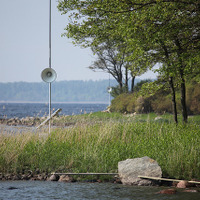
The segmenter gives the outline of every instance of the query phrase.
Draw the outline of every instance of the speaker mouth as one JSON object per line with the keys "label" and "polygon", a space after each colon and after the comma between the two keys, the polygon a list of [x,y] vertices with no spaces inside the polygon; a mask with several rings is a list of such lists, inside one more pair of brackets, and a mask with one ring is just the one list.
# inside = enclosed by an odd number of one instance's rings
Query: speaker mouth
{"label": "speaker mouth", "polygon": [[50,68],[46,68],[42,71],[41,76],[42,80],[45,82],[50,83],[56,80],[57,76],[56,71],[54,69]]}
{"label": "speaker mouth", "polygon": [[51,77],[52,76],[52,72],[47,72],[46,75],[47,77]]}

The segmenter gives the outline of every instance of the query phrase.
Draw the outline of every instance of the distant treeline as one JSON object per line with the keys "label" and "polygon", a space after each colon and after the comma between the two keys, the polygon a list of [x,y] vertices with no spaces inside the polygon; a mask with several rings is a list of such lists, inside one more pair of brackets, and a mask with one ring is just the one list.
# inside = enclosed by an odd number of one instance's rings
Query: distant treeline
{"label": "distant treeline", "polygon": [[[77,80],[73,81],[61,81],[52,83],[52,102],[105,102],[107,103],[109,99],[107,89],[109,85],[109,80],[104,80],[94,81],[90,80],[88,81]],[[28,101],[35,102],[48,102],[49,88],[48,84],[43,82],[38,83],[18,82],[14,82],[12,83],[0,83],[0,101],[15,101],[30,102]],[[110,80],[110,86],[117,86],[117,82],[114,80]]]}

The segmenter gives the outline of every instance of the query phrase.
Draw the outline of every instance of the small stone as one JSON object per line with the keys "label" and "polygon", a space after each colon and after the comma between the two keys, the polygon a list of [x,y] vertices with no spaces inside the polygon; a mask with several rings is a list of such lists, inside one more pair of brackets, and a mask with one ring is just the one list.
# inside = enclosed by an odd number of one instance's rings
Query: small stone
{"label": "small stone", "polygon": [[54,174],[50,176],[48,180],[51,181],[58,181],[59,180],[59,176],[55,174]]}
{"label": "small stone", "polygon": [[21,179],[20,175],[14,175],[12,178],[12,180],[21,180]]}
{"label": "small stone", "polygon": [[189,186],[189,185],[188,181],[180,181],[177,185],[176,187],[179,188],[185,188]]}
{"label": "small stone", "polygon": [[158,116],[154,119],[156,121],[164,119],[162,117]]}
{"label": "small stone", "polygon": [[58,181],[61,182],[74,182],[74,179],[73,178],[68,176],[69,175],[61,175]]}
{"label": "small stone", "polygon": [[37,176],[37,180],[41,180],[39,181],[45,180],[44,175],[40,174],[38,175]]}
{"label": "small stone", "polygon": [[193,189],[191,190],[185,190],[182,192],[195,193],[200,192],[197,190]]}
{"label": "small stone", "polygon": [[23,174],[21,178],[23,180],[30,180],[31,178],[31,176],[26,174]]}
{"label": "small stone", "polygon": [[9,190],[14,190],[19,188],[13,187],[12,186],[7,189]]}
{"label": "small stone", "polygon": [[174,189],[165,189],[167,190],[162,190],[159,192],[157,193],[162,194],[175,194],[177,191]]}

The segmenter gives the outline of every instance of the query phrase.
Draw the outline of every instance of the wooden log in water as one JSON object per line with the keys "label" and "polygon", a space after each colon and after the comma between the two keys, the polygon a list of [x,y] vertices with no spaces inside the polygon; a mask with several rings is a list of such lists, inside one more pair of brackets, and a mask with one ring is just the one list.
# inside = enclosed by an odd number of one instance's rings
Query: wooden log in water
{"label": "wooden log in water", "polygon": [[[177,182],[184,181],[184,180],[170,179],[165,178],[155,177],[143,176],[139,175],[138,178],[141,178],[155,180],[161,180],[166,181]],[[199,184],[200,184],[200,182],[196,181],[187,181],[188,183]]]}
{"label": "wooden log in water", "polygon": [[60,175],[118,175],[118,173],[53,173],[51,174]]}

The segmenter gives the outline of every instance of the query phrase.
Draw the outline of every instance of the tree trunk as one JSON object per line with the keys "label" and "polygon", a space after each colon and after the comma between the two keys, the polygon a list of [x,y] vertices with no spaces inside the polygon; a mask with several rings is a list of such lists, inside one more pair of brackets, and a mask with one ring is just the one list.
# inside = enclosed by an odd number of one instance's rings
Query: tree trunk
{"label": "tree trunk", "polygon": [[135,78],[135,76],[132,76],[131,85],[131,93],[135,92],[134,91]]}
{"label": "tree trunk", "polygon": [[181,80],[181,98],[182,112],[183,122],[187,123],[188,114],[187,113],[186,98],[186,93],[185,80],[183,75],[183,71],[181,68],[180,72]]}
{"label": "tree trunk", "polygon": [[115,78],[119,85],[120,89],[121,92],[123,89],[123,81],[122,72],[118,72],[118,74],[117,72]]}
{"label": "tree trunk", "polygon": [[[174,118],[175,123],[178,124],[177,112],[176,99],[175,89],[174,87],[173,78],[171,77],[169,77],[169,84],[171,89],[172,97],[173,112]],[[162,47],[165,53],[165,55],[168,61],[170,61],[169,56],[169,54],[167,48],[164,43],[163,41],[160,41]],[[170,64],[168,64],[169,69],[170,68]]]}
{"label": "tree trunk", "polygon": [[177,112],[176,99],[175,89],[174,86],[173,79],[171,76],[169,79],[169,84],[171,89],[172,97],[173,112],[174,118],[175,123],[178,124]]}
{"label": "tree trunk", "polygon": [[186,98],[186,89],[185,85],[184,72],[184,67],[182,62],[181,53],[182,55],[182,50],[181,45],[178,38],[176,38],[175,41],[175,43],[178,48],[177,54],[180,62],[180,67],[179,71],[181,80],[181,98],[182,112],[183,122],[187,123],[188,114],[187,113]]}
{"label": "tree trunk", "polygon": [[128,69],[129,68],[125,67],[125,85],[126,93],[128,93]]}

